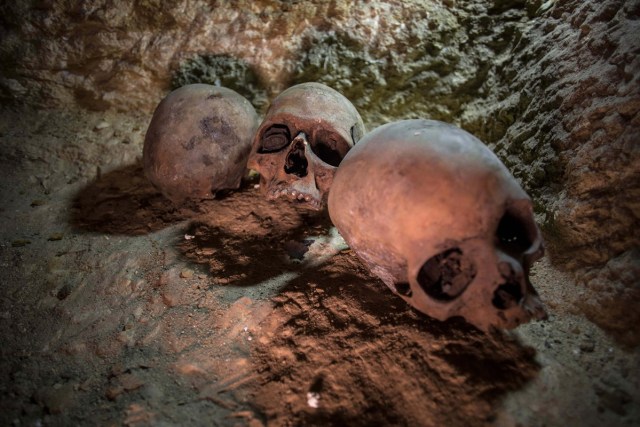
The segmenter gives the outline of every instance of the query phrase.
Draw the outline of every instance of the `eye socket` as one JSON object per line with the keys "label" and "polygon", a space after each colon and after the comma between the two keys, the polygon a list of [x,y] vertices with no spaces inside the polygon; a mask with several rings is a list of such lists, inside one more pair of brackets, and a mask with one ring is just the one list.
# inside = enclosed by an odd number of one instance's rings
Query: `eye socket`
{"label": "eye socket", "polygon": [[513,256],[520,256],[530,248],[533,243],[527,224],[518,216],[514,212],[506,211],[500,221],[496,233],[497,246],[501,248],[506,253]]}
{"label": "eye socket", "polygon": [[461,295],[476,276],[477,270],[472,261],[458,248],[453,248],[444,251],[433,256],[425,262],[418,273],[417,281],[426,294],[432,298],[444,302],[451,301]]}
{"label": "eye socket", "polygon": [[264,131],[261,141],[261,145],[258,151],[260,153],[267,153],[280,151],[289,145],[291,141],[290,133],[288,127],[284,125],[275,124]]}
{"label": "eye socket", "polygon": [[330,132],[320,131],[316,132],[310,145],[313,152],[324,162],[334,167],[338,167],[348,150],[348,148],[340,137]]}

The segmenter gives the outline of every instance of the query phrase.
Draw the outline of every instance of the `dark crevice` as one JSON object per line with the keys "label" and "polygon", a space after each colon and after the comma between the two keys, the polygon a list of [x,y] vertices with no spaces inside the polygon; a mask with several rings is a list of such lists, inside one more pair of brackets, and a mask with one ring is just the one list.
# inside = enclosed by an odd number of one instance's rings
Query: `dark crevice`
{"label": "dark crevice", "polygon": [[305,147],[303,141],[296,141],[286,157],[285,166],[285,172],[288,174],[292,174],[297,176],[301,178],[306,176],[308,173],[308,162],[305,155]]}
{"label": "dark crevice", "polygon": [[341,162],[343,157],[337,150],[333,148],[329,145],[321,141],[317,141],[315,145],[312,148],[314,153],[324,162],[334,167],[338,167]]}
{"label": "dark crevice", "polygon": [[513,213],[508,211],[507,210],[500,221],[496,233],[497,243],[500,248],[510,255],[518,257],[529,249],[533,243],[526,223]]}
{"label": "dark crevice", "polygon": [[497,308],[501,310],[505,310],[517,306],[523,297],[521,287],[518,282],[510,281],[499,286],[494,293],[494,296],[491,303]]}
{"label": "dark crevice", "polygon": [[410,284],[406,282],[395,283],[395,287],[398,294],[408,297],[412,297],[412,291],[410,287]]}

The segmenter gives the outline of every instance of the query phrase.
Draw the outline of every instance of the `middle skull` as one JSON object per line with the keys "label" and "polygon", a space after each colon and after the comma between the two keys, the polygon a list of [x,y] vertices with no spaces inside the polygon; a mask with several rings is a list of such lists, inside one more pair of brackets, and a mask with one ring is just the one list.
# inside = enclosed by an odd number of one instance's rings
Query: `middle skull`
{"label": "middle skull", "polygon": [[328,86],[318,83],[303,83],[287,89],[273,100],[260,127],[256,133],[249,158],[248,167],[257,171],[261,177],[260,181],[263,194],[269,199],[284,197],[303,204],[312,209],[318,210],[323,207],[337,167],[350,149],[361,138],[365,131],[362,119],[356,109],[346,97]]}

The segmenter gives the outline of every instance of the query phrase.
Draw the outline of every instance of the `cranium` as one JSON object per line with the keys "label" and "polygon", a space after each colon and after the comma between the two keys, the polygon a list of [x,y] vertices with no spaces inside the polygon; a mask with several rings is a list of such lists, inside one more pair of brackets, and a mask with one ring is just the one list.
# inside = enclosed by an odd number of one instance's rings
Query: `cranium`
{"label": "cranium", "polygon": [[528,278],[529,268],[543,253],[543,244],[539,229],[534,221],[531,200],[496,156],[477,138],[454,126],[431,120],[405,120],[381,126],[364,137],[346,156],[336,174],[328,201],[329,214],[334,224],[363,263],[396,293],[421,312],[440,320],[459,315],[485,332],[492,327],[512,328],[533,318],[546,318],[544,308]]}
{"label": "cranium", "polygon": [[248,167],[260,173],[262,191],[270,200],[283,196],[317,210],[322,208],[336,169],[342,159],[364,132],[364,127],[361,117],[355,108],[343,95],[324,85],[317,83],[302,83],[286,90],[273,100],[264,120],[256,133],[248,163]]}
{"label": "cranium", "polygon": [[146,134],[143,152],[143,160],[145,173],[154,186],[176,204],[187,200],[212,199],[218,190],[238,188],[244,174],[253,136],[258,125],[258,116],[249,101],[230,89],[203,84],[192,84],[176,89],[164,98],[155,111]]}

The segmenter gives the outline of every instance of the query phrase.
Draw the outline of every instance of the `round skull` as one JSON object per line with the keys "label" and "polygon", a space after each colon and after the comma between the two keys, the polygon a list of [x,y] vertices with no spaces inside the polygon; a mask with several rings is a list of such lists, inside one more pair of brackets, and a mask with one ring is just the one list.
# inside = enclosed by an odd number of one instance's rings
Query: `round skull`
{"label": "round skull", "polygon": [[262,192],[270,199],[285,197],[317,210],[322,209],[336,169],[346,154],[364,133],[364,127],[361,117],[353,105],[341,94],[329,87],[318,83],[302,83],[286,90],[273,100],[264,120],[256,133],[249,159],[248,167],[260,173]]}
{"label": "round skull", "polygon": [[192,84],[176,89],[163,99],[155,111],[145,137],[143,153],[144,170],[151,183],[168,198],[176,204],[189,200],[212,199],[218,190],[238,188],[245,171],[252,140],[258,124],[258,115],[248,100],[230,89],[203,84]]}
{"label": "round skull", "polygon": [[478,139],[457,127],[433,120],[405,120],[381,126],[364,137],[346,156],[336,174],[328,201],[329,214],[334,224],[364,264],[396,293],[421,312],[441,321],[458,315],[485,332],[492,327],[512,328],[533,318],[546,318],[543,306],[528,278],[529,268],[543,253],[543,244],[539,229],[534,220],[531,200],[496,156]]}

